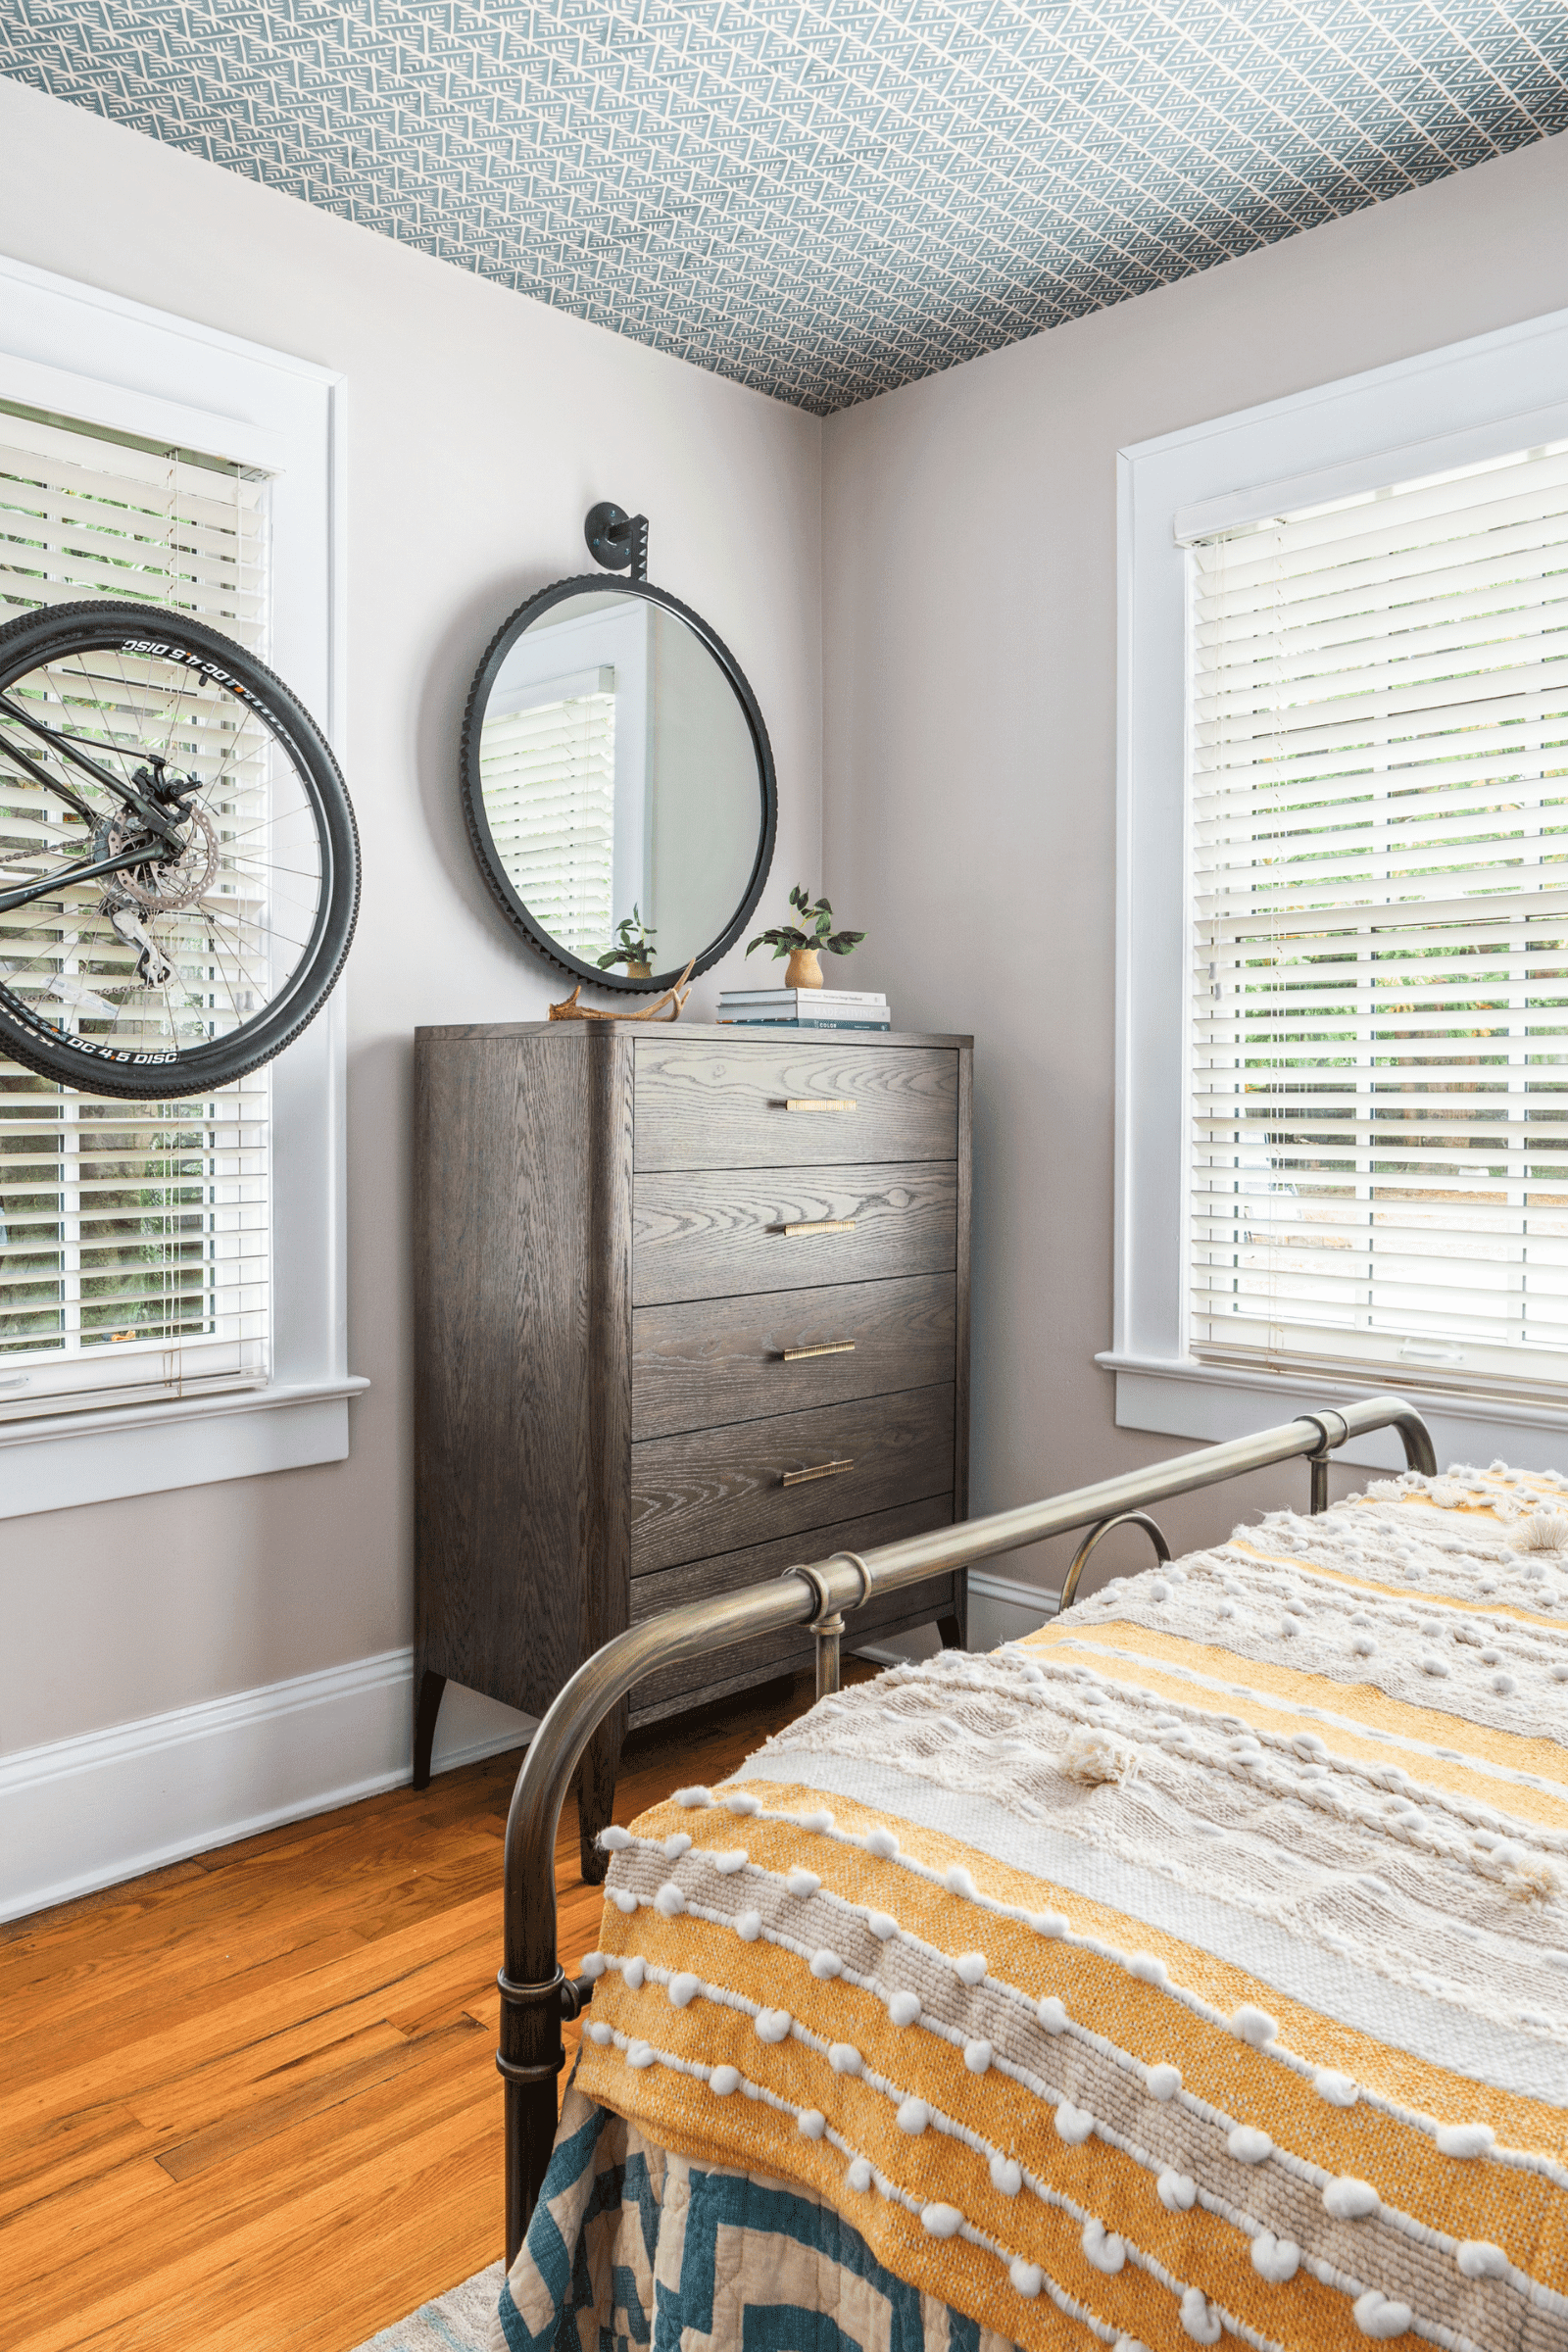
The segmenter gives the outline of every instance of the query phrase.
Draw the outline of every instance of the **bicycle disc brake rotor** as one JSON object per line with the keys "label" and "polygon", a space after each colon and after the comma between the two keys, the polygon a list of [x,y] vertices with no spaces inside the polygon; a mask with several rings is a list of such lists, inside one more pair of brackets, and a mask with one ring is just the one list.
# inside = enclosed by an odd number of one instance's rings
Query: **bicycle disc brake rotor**
{"label": "bicycle disc brake rotor", "polygon": [[[204,809],[191,809],[184,848],[176,858],[123,869],[110,880],[105,899],[112,901],[118,893],[129,897],[147,915],[173,912],[195,904],[213,885],[220,867],[220,849],[217,831]],[[106,844],[109,855],[116,855],[134,845],[143,829],[132,816],[118,816],[107,829]]]}

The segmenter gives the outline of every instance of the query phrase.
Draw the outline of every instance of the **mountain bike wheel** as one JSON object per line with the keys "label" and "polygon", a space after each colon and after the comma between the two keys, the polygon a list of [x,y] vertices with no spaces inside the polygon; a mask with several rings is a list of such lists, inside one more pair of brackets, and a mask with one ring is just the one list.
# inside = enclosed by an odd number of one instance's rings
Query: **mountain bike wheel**
{"label": "mountain bike wheel", "polygon": [[298,700],[263,662],[206,624],[144,604],[87,602],[37,611],[0,627],[0,1053],[79,1092],[145,1100],[179,1099],[236,1081],[280,1052],[311,1021],[337,980],[352,938],[359,897],[359,850],[351,806],[330,750]]}

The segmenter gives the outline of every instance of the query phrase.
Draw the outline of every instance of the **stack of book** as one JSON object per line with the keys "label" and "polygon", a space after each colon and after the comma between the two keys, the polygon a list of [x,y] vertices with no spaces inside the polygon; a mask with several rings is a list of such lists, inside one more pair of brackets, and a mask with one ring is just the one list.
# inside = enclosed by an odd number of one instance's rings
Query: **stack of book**
{"label": "stack of book", "polygon": [[731,989],[721,992],[717,1018],[720,1023],[817,1029],[888,1030],[891,1026],[891,1012],[884,994],[822,987],[803,989]]}

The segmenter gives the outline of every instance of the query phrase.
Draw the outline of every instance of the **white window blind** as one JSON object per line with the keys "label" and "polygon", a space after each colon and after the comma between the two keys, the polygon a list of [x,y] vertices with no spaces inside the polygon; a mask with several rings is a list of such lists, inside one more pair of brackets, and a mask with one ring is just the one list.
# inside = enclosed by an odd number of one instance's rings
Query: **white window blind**
{"label": "white window blind", "polygon": [[[0,1415],[9,1418],[262,1384],[270,1371],[270,1072],[193,1102],[131,1104],[72,1094],[0,1057]],[[266,483],[230,466],[0,406],[0,621],[43,605],[96,597],[140,597],[193,613],[265,655],[268,580]],[[39,790],[0,755],[0,856],[37,824]],[[55,991],[69,1019],[74,981],[69,934],[62,934]]]}
{"label": "white window blind", "polygon": [[498,857],[522,901],[544,929],[578,956],[591,962],[612,945],[614,834],[615,672],[607,664],[546,686],[516,690],[493,701],[485,718],[480,762],[484,806]]}
{"label": "white window blind", "polygon": [[1568,1370],[1568,444],[1220,534],[1194,547],[1191,606],[1190,1331],[1193,1353],[1211,1362],[1399,1377],[1428,1387],[1560,1401]]}

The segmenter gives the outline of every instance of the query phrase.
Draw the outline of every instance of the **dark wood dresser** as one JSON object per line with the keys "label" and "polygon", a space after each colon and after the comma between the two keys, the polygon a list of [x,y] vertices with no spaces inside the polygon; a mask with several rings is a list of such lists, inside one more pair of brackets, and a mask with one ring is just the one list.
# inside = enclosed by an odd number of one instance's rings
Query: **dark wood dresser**
{"label": "dark wood dresser", "polygon": [[[426,1784],[435,1715],[448,1678],[537,1717],[586,1656],[622,1627],[680,1601],[762,1580],[840,1548],[860,1550],[961,1519],[967,1507],[971,1040],[960,1038],[574,1022],[421,1029],[416,1043],[416,1787]],[[635,1691],[628,1720],[643,1724],[808,1663],[812,1648],[805,1629],[667,1669]],[[965,1639],[965,1581],[959,1571],[884,1597],[851,1619],[851,1640],[870,1641],[936,1620],[948,1644]],[[580,1787],[585,1873],[603,1875],[590,1841],[609,1815],[625,1712],[585,1760]]]}

